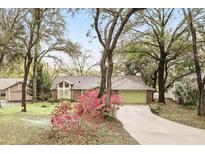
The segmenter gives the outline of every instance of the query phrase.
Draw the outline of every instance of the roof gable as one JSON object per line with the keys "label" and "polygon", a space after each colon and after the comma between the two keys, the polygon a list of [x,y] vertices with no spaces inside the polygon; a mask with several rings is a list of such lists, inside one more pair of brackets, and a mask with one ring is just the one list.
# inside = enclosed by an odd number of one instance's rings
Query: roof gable
{"label": "roof gable", "polygon": [[0,78],[0,90],[4,90],[14,85],[23,81],[23,79],[19,79],[9,78]]}
{"label": "roof gable", "polygon": [[91,89],[95,87],[99,86],[100,81],[100,77],[94,76],[58,76],[54,81],[51,88],[53,91],[53,89],[57,89],[57,83],[64,81],[68,81],[72,83],[73,83],[73,89],[81,89],[86,90]]}
{"label": "roof gable", "polygon": [[115,90],[154,90],[154,89],[150,87],[145,84],[141,77],[137,76],[118,76],[120,77],[116,77],[112,82],[112,89]]}
{"label": "roof gable", "polygon": [[73,85],[73,83],[71,81],[67,80],[60,80],[60,81],[56,83],[56,85],[62,82],[65,82],[70,84]]}

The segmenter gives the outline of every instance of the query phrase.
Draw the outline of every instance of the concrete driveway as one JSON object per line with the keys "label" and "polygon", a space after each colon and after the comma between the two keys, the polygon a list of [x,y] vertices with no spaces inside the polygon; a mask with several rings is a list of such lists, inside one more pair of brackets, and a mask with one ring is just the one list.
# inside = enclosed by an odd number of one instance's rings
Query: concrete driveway
{"label": "concrete driveway", "polygon": [[125,129],[129,132],[131,136],[137,140],[140,144],[181,144],[179,145],[186,144],[205,144],[205,130],[203,130],[187,126],[174,122],[167,120],[156,115],[151,112],[149,106],[145,105],[125,105],[119,110],[117,114],[117,118],[121,121]]}

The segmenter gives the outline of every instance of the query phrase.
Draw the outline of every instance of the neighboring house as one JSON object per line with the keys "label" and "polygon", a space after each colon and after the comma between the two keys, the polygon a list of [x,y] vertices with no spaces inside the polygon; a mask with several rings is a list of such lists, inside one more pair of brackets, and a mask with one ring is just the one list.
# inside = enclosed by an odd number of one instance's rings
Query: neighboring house
{"label": "neighboring house", "polygon": [[[165,94],[165,98],[167,98],[172,99],[176,101],[177,100],[177,96],[175,94],[177,90],[180,90],[176,88],[178,88],[178,86],[180,86],[184,89],[181,91],[182,93],[187,90],[187,87],[194,89],[197,89],[197,79],[195,74],[194,73],[192,74],[184,77],[180,80],[175,82],[172,87],[171,87],[167,90]],[[202,77],[205,76],[205,73],[202,73]]]}
{"label": "neighboring house", "polygon": [[[113,92],[118,93],[122,98],[124,103],[151,103],[152,101],[152,94],[154,89],[147,86],[139,76],[120,76],[116,77],[113,77],[112,82],[112,88]],[[52,98],[55,99],[75,99],[80,96],[86,91],[91,89],[98,88],[100,84],[100,77],[93,77],[85,76],[87,77],[79,76],[60,76],[55,79],[51,89],[52,91]]]}
{"label": "neighboring house", "polygon": [[[22,79],[0,78],[0,100],[5,100],[7,102],[20,102],[22,99]],[[28,95],[26,95],[26,100],[28,101],[32,100],[32,97]]]}
{"label": "neighboring house", "polygon": [[[165,98],[167,99],[171,99],[175,101],[176,99],[174,92],[175,94],[175,88],[173,87],[171,88],[169,88],[165,93]],[[154,92],[154,97],[153,95],[154,99],[157,99],[158,101],[159,97],[159,93],[158,92]]]}
{"label": "neighboring house", "polygon": [[172,99],[175,101],[176,101],[175,90],[176,92],[175,85],[174,83],[173,86],[168,89],[165,94],[165,98]]}

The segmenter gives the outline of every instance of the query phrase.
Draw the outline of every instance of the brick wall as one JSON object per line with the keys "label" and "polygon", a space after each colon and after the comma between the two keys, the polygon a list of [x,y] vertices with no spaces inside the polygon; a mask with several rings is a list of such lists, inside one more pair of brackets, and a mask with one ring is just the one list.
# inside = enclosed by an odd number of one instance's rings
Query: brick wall
{"label": "brick wall", "polygon": [[119,94],[118,90],[114,90],[113,89],[112,94],[117,95]]}
{"label": "brick wall", "polygon": [[80,95],[81,97],[81,90],[72,90],[73,95],[73,99],[77,99]]}
{"label": "brick wall", "polygon": [[147,90],[147,103],[152,103],[153,93],[153,91],[151,90]]}
{"label": "brick wall", "polygon": [[52,99],[56,100],[57,98],[57,90],[53,90],[51,93],[52,97]]}

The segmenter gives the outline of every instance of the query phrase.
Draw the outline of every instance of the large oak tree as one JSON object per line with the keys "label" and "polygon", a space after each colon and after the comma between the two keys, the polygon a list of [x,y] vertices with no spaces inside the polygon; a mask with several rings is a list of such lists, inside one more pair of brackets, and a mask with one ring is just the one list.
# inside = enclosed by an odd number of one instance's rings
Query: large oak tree
{"label": "large oak tree", "polygon": [[[96,9],[95,13],[94,14],[94,27],[99,41],[103,47],[103,51],[101,60],[100,64],[101,70],[101,82],[100,89],[98,97],[101,97],[104,93],[106,88],[107,99],[106,100],[108,104],[110,101],[110,97],[112,93],[112,89],[111,88],[112,84],[111,81],[113,69],[113,53],[116,47],[118,41],[127,23],[131,17],[136,11],[142,10],[144,9],[131,8],[133,9],[125,9],[122,8],[118,9]],[[107,61],[107,65],[106,67],[106,63]]]}
{"label": "large oak tree", "polygon": [[[136,20],[131,27],[133,33],[130,44],[131,46],[131,52],[141,52],[153,58],[158,66],[154,73],[157,71],[157,76],[159,95],[159,102],[165,103],[165,93],[168,88],[177,80],[194,72],[185,67],[184,71],[179,74],[172,75],[170,70],[174,70],[178,63],[175,61],[181,60],[180,55],[184,58],[189,56],[188,51],[190,50],[190,46],[189,41],[187,41],[189,35],[187,32],[188,27],[185,23],[185,19],[183,16],[176,21],[175,19],[176,13],[180,13],[179,10],[171,9],[160,9],[147,9],[139,16],[140,20]],[[173,80],[167,83],[167,79],[171,73]]]}

